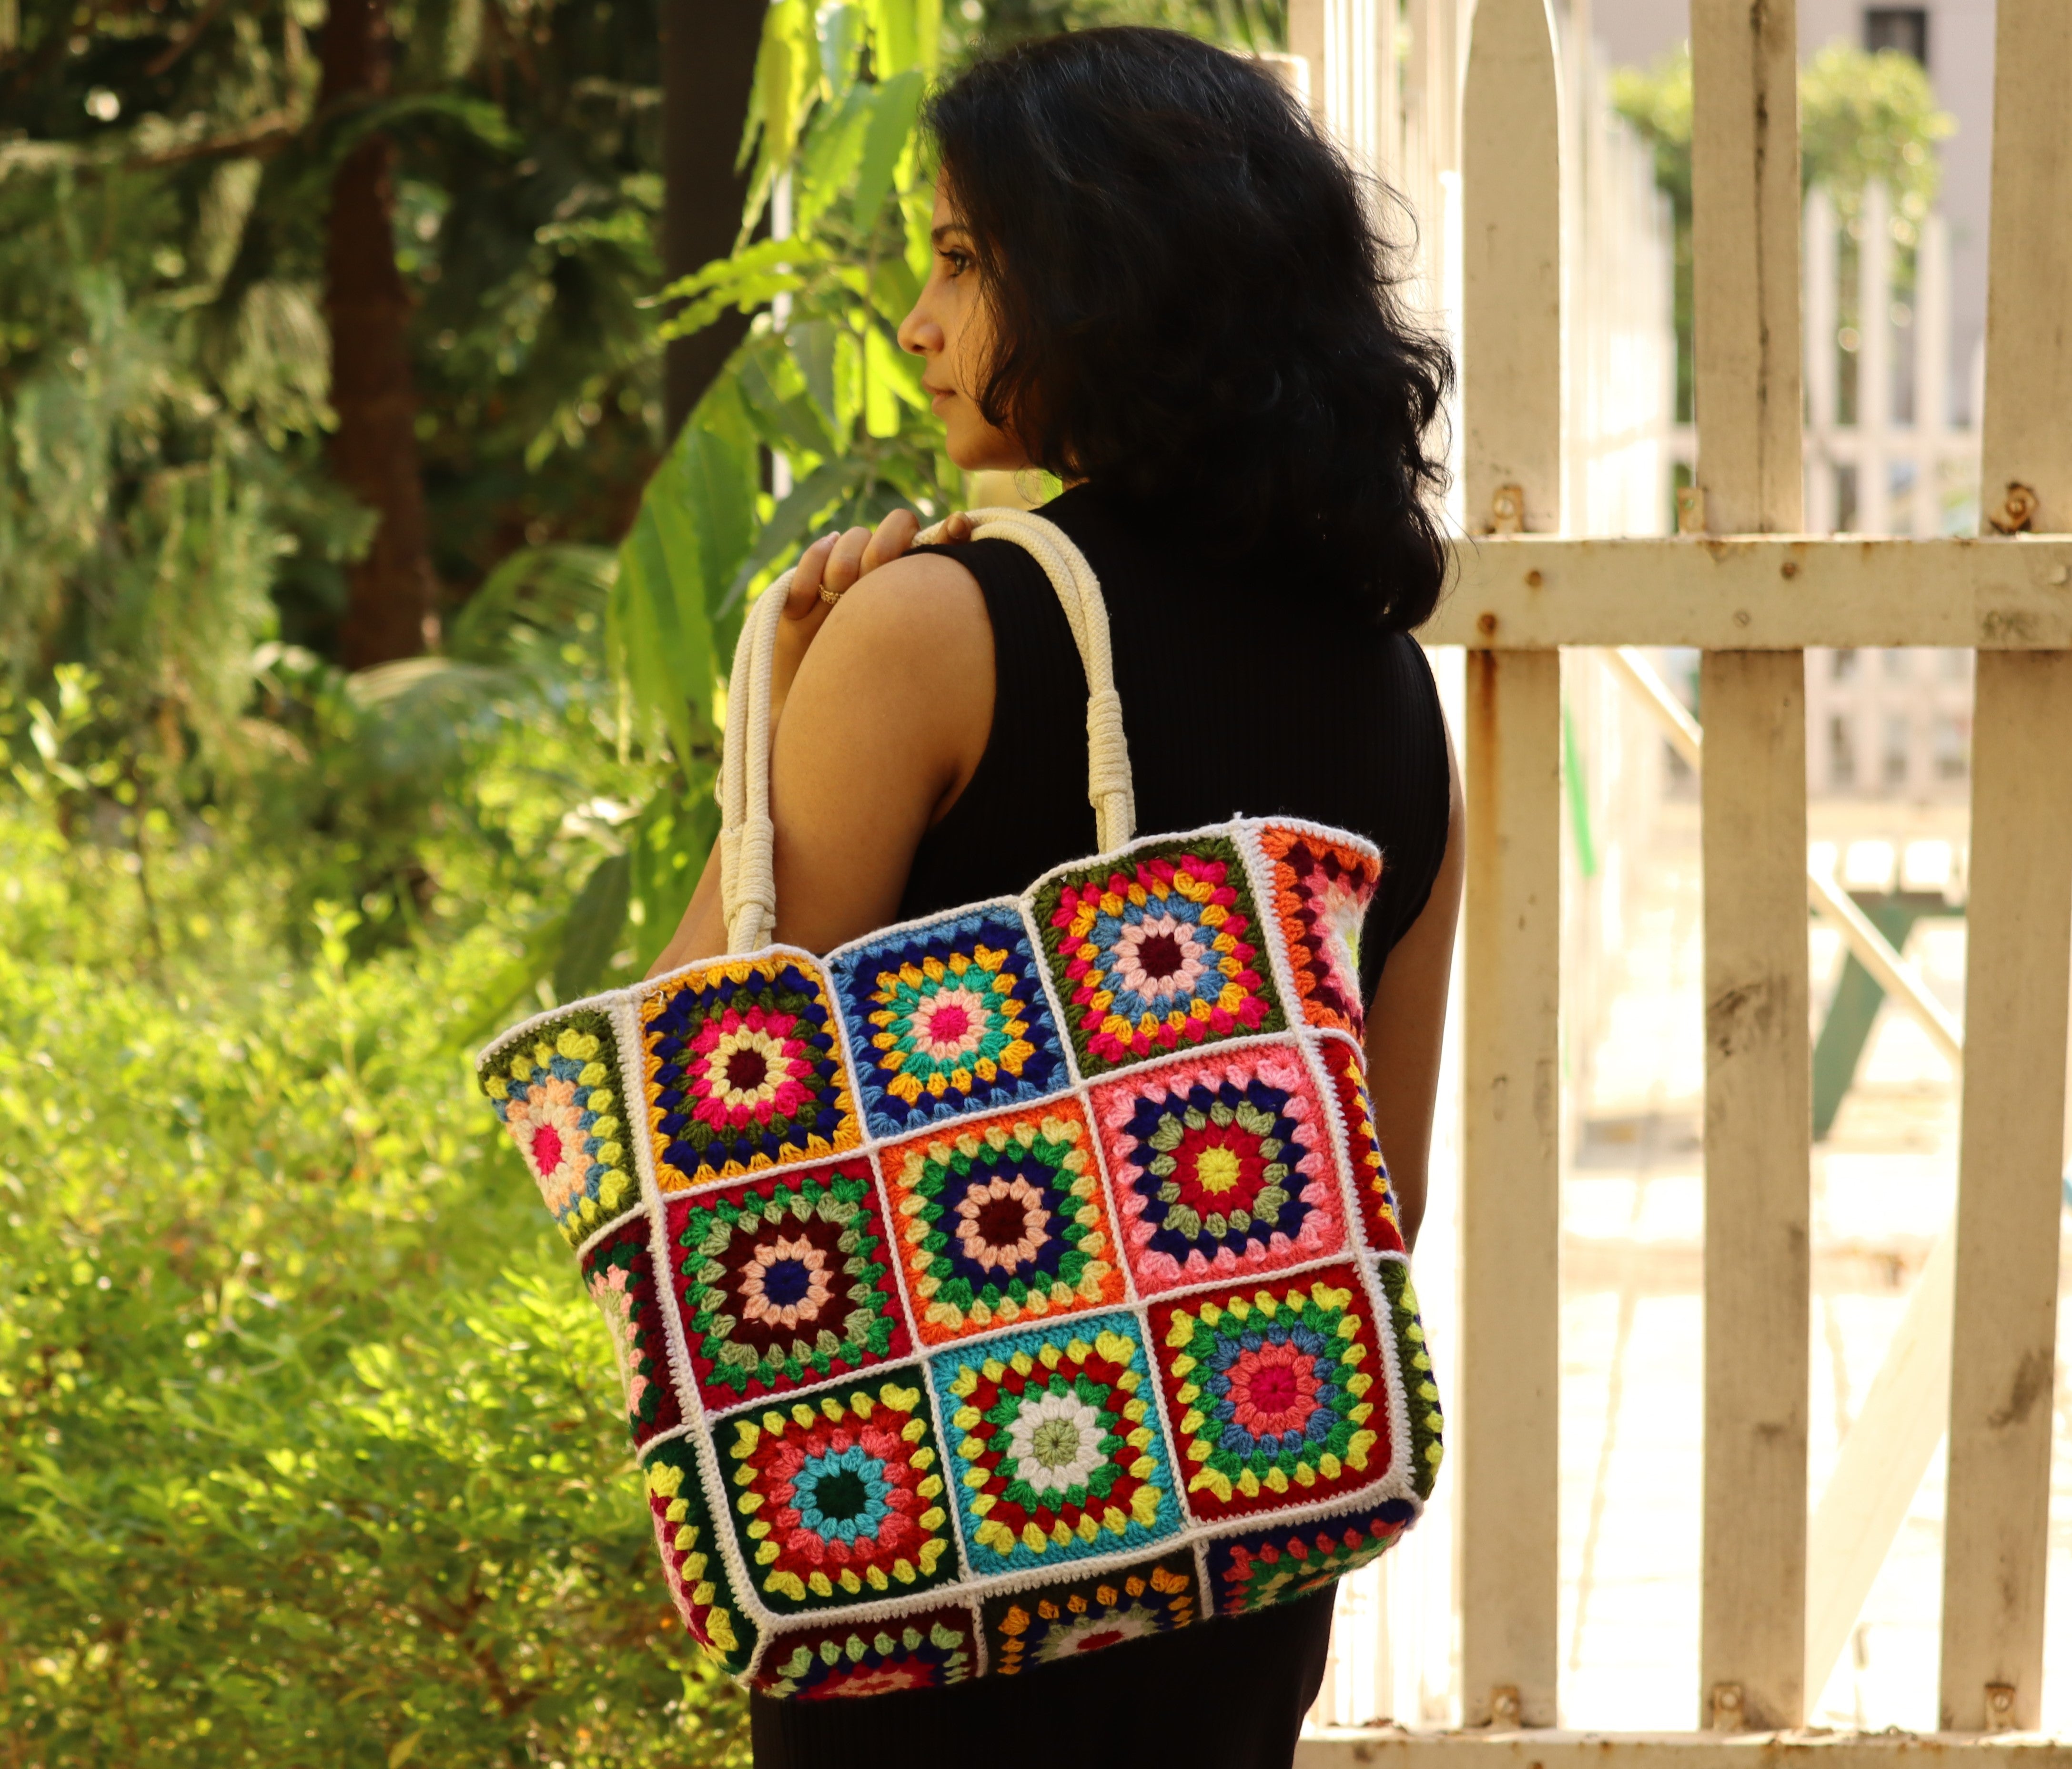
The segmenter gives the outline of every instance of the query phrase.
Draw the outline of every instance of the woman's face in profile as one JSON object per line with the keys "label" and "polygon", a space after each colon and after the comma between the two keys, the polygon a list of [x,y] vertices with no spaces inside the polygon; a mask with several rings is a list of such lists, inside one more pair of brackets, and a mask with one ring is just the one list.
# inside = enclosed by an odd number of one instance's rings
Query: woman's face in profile
{"label": "woman's face in profile", "polygon": [[924,359],[922,382],[946,429],[946,450],[954,463],[968,471],[1018,471],[1030,464],[1026,452],[1010,434],[987,422],[976,398],[992,354],[991,311],[983,296],[968,234],[958,215],[946,175],[938,182],[931,221],[933,257],[930,276],[916,303],[898,330],[902,348]]}

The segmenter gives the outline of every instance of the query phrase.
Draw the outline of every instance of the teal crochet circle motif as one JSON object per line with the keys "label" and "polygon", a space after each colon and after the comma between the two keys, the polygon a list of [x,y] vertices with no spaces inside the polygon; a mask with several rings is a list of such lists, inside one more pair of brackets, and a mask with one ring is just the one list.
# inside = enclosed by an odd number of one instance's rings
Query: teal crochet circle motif
{"label": "teal crochet circle motif", "polygon": [[795,1498],[802,1528],[825,1540],[853,1542],[860,1537],[874,1540],[890,1508],[886,1501],[890,1491],[882,1463],[857,1446],[807,1458],[796,1478]]}

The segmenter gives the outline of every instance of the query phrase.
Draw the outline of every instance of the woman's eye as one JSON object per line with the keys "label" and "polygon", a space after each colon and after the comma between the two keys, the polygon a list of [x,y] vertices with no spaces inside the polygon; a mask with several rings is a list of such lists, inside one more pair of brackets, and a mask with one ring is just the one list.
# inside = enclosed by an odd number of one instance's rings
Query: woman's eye
{"label": "woman's eye", "polygon": [[939,253],[950,276],[954,278],[960,275],[969,268],[971,261],[968,254],[958,251],[945,249]]}

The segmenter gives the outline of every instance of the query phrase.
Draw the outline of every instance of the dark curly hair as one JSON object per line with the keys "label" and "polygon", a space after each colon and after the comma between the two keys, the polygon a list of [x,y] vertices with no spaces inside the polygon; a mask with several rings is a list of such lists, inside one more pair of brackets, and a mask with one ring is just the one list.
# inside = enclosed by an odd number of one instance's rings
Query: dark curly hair
{"label": "dark curly hair", "polygon": [[1038,465],[1183,522],[1213,525],[1218,548],[1240,559],[1268,552],[1395,629],[1420,625],[1439,599],[1449,557],[1433,506],[1446,483],[1442,455],[1427,441],[1453,375],[1446,346],[1411,322],[1400,297],[1393,247],[1378,234],[1360,179],[1283,86],[1259,64],[1166,30],[1114,27],[1029,42],[974,66],[931,99],[927,116],[994,323],[995,344],[978,402],[989,422],[1013,434]]}

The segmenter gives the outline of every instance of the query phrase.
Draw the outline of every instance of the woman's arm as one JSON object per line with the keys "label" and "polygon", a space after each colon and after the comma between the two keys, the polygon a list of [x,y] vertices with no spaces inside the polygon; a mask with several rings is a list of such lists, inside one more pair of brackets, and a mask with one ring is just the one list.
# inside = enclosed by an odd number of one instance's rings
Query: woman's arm
{"label": "woman's arm", "polygon": [[1405,1241],[1414,1245],[1424,1210],[1429,1155],[1453,948],[1464,876],[1463,813],[1460,781],[1449,737],[1449,805],[1447,841],[1428,903],[1389,954],[1367,1014],[1365,1043],[1376,1132],[1396,1198]]}
{"label": "woman's arm", "polygon": [[[900,557],[861,577],[820,623],[800,663],[775,728],[771,774],[779,940],[821,952],[894,919],[916,845],[970,780],[989,740],[994,693],[992,633],[981,592],[967,570],[939,554]],[[679,931],[650,974],[725,950],[716,858],[709,859]]]}

